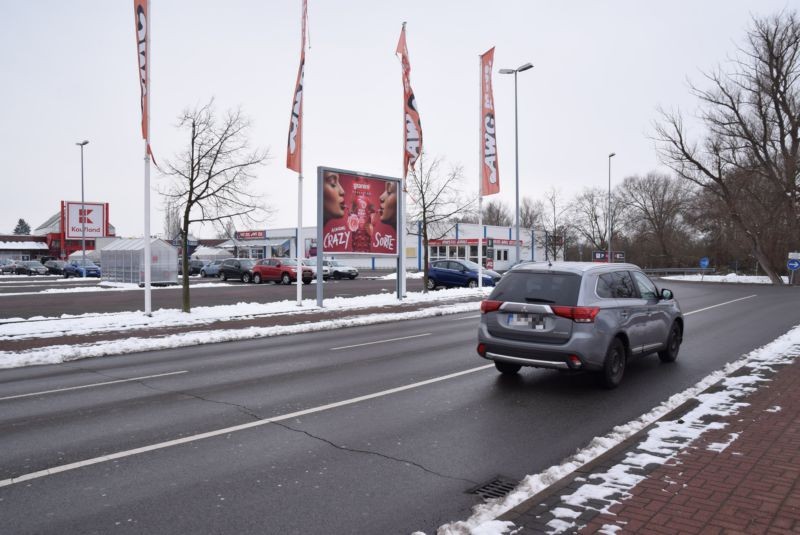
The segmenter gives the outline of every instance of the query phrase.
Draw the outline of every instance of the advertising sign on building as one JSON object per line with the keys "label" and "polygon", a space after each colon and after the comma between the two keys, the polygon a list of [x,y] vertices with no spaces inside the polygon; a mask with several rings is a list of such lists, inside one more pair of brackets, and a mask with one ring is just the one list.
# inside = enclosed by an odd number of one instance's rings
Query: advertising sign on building
{"label": "advertising sign on building", "polygon": [[235,238],[240,240],[266,239],[266,230],[249,230],[247,231],[237,231],[235,234]]}
{"label": "advertising sign on building", "polygon": [[318,172],[318,191],[322,250],[324,254],[337,254],[381,256],[394,256],[399,254],[397,229],[399,222],[399,212],[401,204],[398,200],[400,192],[400,179],[372,175],[358,172],[337,170],[319,167]]}
{"label": "advertising sign on building", "polygon": [[108,235],[108,203],[84,202],[85,203],[67,201],[63,203],[64,209],[64,233],[66,239],[80,239],[84,237],[88,239],[102,238]]}

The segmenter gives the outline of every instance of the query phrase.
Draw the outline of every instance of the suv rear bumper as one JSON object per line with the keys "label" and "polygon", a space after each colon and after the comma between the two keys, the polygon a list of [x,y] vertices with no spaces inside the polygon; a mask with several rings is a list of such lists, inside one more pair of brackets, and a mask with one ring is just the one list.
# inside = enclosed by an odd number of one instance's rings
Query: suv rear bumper
{"label": "suv rear bumper", "polygon": [[[561,344],[538,343],[495,337],[489,333],[486,325],[482,323],[479,328],[478,337],[478,342],[485,347],[483,358],[534,367],[577,370],[587,370],[594,371],[602,369],[606,351],[610,340],[598,339],[597,332],[591,333],[573,332],[573,336],[565,343]],[[575,365],[573,356],[578,358],[580,365]]]}

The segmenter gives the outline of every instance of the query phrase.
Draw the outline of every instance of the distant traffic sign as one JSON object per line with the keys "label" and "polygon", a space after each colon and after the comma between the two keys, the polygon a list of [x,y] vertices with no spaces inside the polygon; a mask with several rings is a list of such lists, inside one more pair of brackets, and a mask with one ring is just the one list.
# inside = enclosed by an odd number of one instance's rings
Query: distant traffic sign
{"label": "distant traffic sign", "polygon": [[798,269],[800,269],[800,260],[798,259],[791,259],[787,261],[787,266],[789,270],[794,271]]}
{"label": "distant traffic sign", "polygon": [[709,260],[708,257],[702,257],[699,262],[699,266],[704,269],[708,268],[709,264]]}

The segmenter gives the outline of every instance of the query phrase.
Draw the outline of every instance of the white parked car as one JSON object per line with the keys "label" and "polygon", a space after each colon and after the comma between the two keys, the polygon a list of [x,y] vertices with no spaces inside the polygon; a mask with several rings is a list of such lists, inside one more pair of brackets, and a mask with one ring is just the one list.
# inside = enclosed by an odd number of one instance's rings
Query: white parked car
{"label": "white parked car", "polygon": [[[312,270],[314,279],[317,279],[317,263],[316,259],[304,259],[302,262],[304,266],[305,266]],[[330,268],[323,263],[323,280],[325,281],[330,278]]]}
{"label": "white parked car", "polygon": [[330,269],[330,276],[337,280],[343,278],[355,279],[359,275],[358,269],[337,260],[324,260],[322,264]]}

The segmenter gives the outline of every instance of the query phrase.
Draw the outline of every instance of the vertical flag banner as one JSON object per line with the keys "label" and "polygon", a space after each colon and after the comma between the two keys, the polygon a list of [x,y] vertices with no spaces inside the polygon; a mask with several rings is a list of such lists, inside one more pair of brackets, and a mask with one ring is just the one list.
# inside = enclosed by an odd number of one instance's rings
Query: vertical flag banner
{"label": "vertical flag banner", "polygon": [[140,85],[141,97],[141,107],[142,117],[141,121],[142,137],[146,141],[147,147],[147,152],[152,156],[152,151],[150,147],[149,133],[149,21],[148,0],[134,0],[135,27],[136,35]]}
{"label": "vertical flag banner", "polygon": [[481,112],[480,123],[482,145],[481,150],[481,196],[499,193],[500,188],[495,119],[495,115],[492,86],[492,75],[494,51],[494,46],[481,56],[481,83],[480,100]]}
{"label": "vertical flag banner", "polygon": [[405,180],[409,166],[413,168],[422,151],[422,132],[420,119],[416,104],[415,97],[410,82],[410,65],[406,40],[405,23],[403,23],[401,33],[396,50],[396,54],[400,55],[402,70],[402,77],[404,89],[404,137],[403,152],[404,156],[403,179]]}
{"label": "vertical flag banner", "polygon": [[307,0],[303,0],[302,5],[302,31],[301,54],[300,63],[296,83],[290,120],[287,149],[287,157],[286,164],[287,168],[293,170],[298,173],[302,173],[302,100],[303,92],[306,39],[307,9]]}

